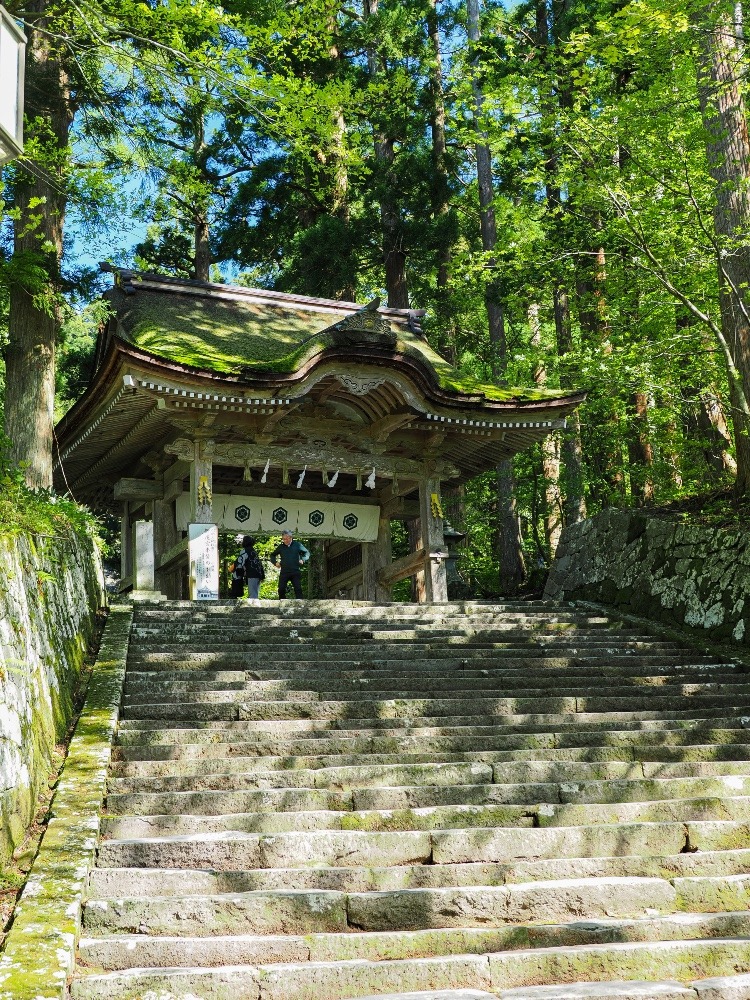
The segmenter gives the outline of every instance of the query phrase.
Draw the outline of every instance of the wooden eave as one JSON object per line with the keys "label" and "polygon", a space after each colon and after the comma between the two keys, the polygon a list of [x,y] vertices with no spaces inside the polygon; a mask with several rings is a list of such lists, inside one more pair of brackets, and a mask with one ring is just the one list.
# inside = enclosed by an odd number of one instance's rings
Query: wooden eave
{"label": "wooden eave", "polygon": [[[112,506],[114,481],[122,476],[151,475],[142,458],[187,432],[176,429],[176,411],[184,424],[216,421],[216,440],[240,441],[248,421],[279,417],[274,434],[281,448],[290,444],[284,408],[294,409],[305,404],[344,408],[352,416],[349,438],[362,434],[362,448],[372,447],[373,462],[379,457],[442,460],[453,472],[448,478],[464,482],[536,442],[563,423],[563,418],[585,399],[584,392],[539,399],[489,400],[480,395],[443,389],[437,384],[434,371],[417,357],[371,345],[358,345],[356,350],[327,346],[291,373],[274,373],[246,370],[241,375],[216,373],[165,359],[137,347],[119,335],[114,317],[99,339],[95,377],[86,393],[61,420],[56,431],[59,448],[54,484],[61,492],[69,486],[77,498],[97,506]],[[397,426],[375,447],[367,428],[405,413],[405,426]],[[373,381],[372,391],[349,391],[345,383],[351,373]]]}

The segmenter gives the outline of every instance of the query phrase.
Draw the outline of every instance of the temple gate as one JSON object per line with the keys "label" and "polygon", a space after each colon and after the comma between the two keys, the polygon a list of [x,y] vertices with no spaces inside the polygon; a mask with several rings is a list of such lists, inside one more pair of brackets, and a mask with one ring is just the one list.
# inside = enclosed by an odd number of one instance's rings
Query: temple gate
{"label": "temple gate", "polygon": [[[122,530],[122,589],[156,596],[216,598],[217,529],[274,534],[288,527],[304,539],[320,539],[326,556],[321,585],[325,595],[386,601],[395,582],[416,575],[424,602],[448,600],[441,487],[461,484],[564,425],[564,417],[582,401],[582,394],[485,386],[461,375],[430,348],[421,331],[422,313],[230,286],[178,280],[117,270],[109,298],[113,313],[98,341],[94,376],[86,393],[59,423],[55,485],[95,509],[119,513]],[[394,562],[391,553],[391,523],[394,519],[411,523],[412,552]]]}

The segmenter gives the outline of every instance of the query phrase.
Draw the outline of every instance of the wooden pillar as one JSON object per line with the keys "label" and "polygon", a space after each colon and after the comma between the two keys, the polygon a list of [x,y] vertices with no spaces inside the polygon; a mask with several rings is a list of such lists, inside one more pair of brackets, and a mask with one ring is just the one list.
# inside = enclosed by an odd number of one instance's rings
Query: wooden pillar
{"label": "wooden pillar", "polygon": [[123,581],[132,579],[133,566],[132,557],[132,531],[130,517],[129,504],[125,501],[122,505],[121,522],[121,580]]}
{"label": "wooden pillar", "polygon": [[[426,551],[425,570],[425,603],[443,603],[448,601],[446,562],[447,553],[443,533],[443,521],[440,504],[440,479],[434,475],[420,481],[419,488],[420,516],[423,545]],[[442,552],[442,558],[435,556]]]}
{"label": "wooden pillar", "polygon": [[179,597],[174,570],[166,571],[158,569],[161,559],[179,540],[179,535],[175,522],[175,506],[174,501],[153,500],[154,548],[154,553],[156,572],[156,588],[172,600]]}
{"label": "wooden pillar", "polygon": [[380,516],[378,534],[374,542],[363,544],[363,599],[368,601],[387,602],[391,600],[391,588],[383,585],[377,580],[380,570],[390,565],[392,559],[390,518]]}
{"label": "wooden pillar", "polygon": [[188,555],[190,600],[213,600],[219,597],[219,568],[218,531],[216,527],[202,528],[197,526],[215,525],[213,511],[212,459],[215,441],[199,439],[195,443],[194,457],[190,465],[190,499],[191,521],[189,527]]}
{"label": "wooden pillar", "polygon": [[[408,535],[409,551],[410,553],[419,551],[423,546],[421,523],[420,518],[411,518],[406,523]],[[425,574],[424,570],[418,570],[411,578],[412,601],[418,603],[425,603],[426,599],[426,593]]]}
{"label": "wooden pillar", "polygon": [[213,493],[212,480],[212,468],[213,440],[200,440],[195,442],[195,456],[190,466],[191,523],[207,524],[214,523],[212,504]]}

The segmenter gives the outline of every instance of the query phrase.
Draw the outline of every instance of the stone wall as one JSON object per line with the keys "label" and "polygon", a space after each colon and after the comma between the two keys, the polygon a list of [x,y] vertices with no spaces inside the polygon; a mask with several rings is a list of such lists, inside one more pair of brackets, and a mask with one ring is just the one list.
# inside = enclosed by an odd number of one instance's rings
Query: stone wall
{"label": "stone wall", "polygon": [[695,629],[711,641],[750,644],[750,532],[731,531],[648,517],[640,512],[610,510],[564,529],[545,590],[545,599],[588,600],[613,606],[660,622]]}
{"label": "stone wall", "polygon": [[96,610],[105,602],[100,554],[93,539],[71,534],[68,538],[0,534],[0,864],[6,861],[22,837],[36,810],[36,798],[48,779],[50,760],[55,745],[64,734],[73,714],[73,701],[87,647],[94,630]]}

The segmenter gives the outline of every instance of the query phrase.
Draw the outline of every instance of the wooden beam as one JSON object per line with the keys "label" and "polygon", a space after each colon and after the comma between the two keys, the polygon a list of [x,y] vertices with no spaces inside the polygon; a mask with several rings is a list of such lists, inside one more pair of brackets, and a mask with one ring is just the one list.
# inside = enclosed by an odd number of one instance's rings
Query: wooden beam
{"label": "wooden beam", "polygon": [[384,443],[392,432],[415,419],[417,415],[410,413],[394,413],[382,417],[372,423],[366,430],[367,435],[376,443]]}
{"label": "wooden beam", "polygon": [[428,558],[425,548],[420,549],[397,560],[382,569],[378,574],[378,583],[384,587],[389,587],[401,580],[411,576],[423,569]]}
{"label": "wooden beam", "polygon": [[[262,468],[269,457],[273,466],[285,466],[292,470],[301,470],[305,464],[309,471],[337,471],[365,474],[375,466],[377,475],[388,478],[419,480],[424,476],[423,463],[408,459],[374,456],[366,451],[354,452],[340,448],[315,446],[310,441],[291,447],[229,444],[214,442],[210,453],[213,464],[241,468],[246,464],[256,468]],[[187,460],[195,454],[195,447],[192,441],[182,438],[166,446],[167,453]],[[447,477],[459,476],[459,470],[447,465]]]}
{"label": "wooden beam", "polygon": [[381,510],[382,516],[392,520],[405,520],[413,518],[418,518],[420,515],[420,507],[418,501],[407,501],[404,496],[399,496],[391,499],[385,504],[381,506]]}
{"label": "wooden beam", "polygon": [[189,544],[189,540],[186,538],[180,540],[160,557],[157,562],[157,570],[163,570],[172,565],[184,555],[186,560]]}
{"label": "wooden beam", "polygon": [[154,480],[131,478],[122,478],[114,483],[114,499],[120,501],[161,499],[163,495],[163,489],[161,483]]}

